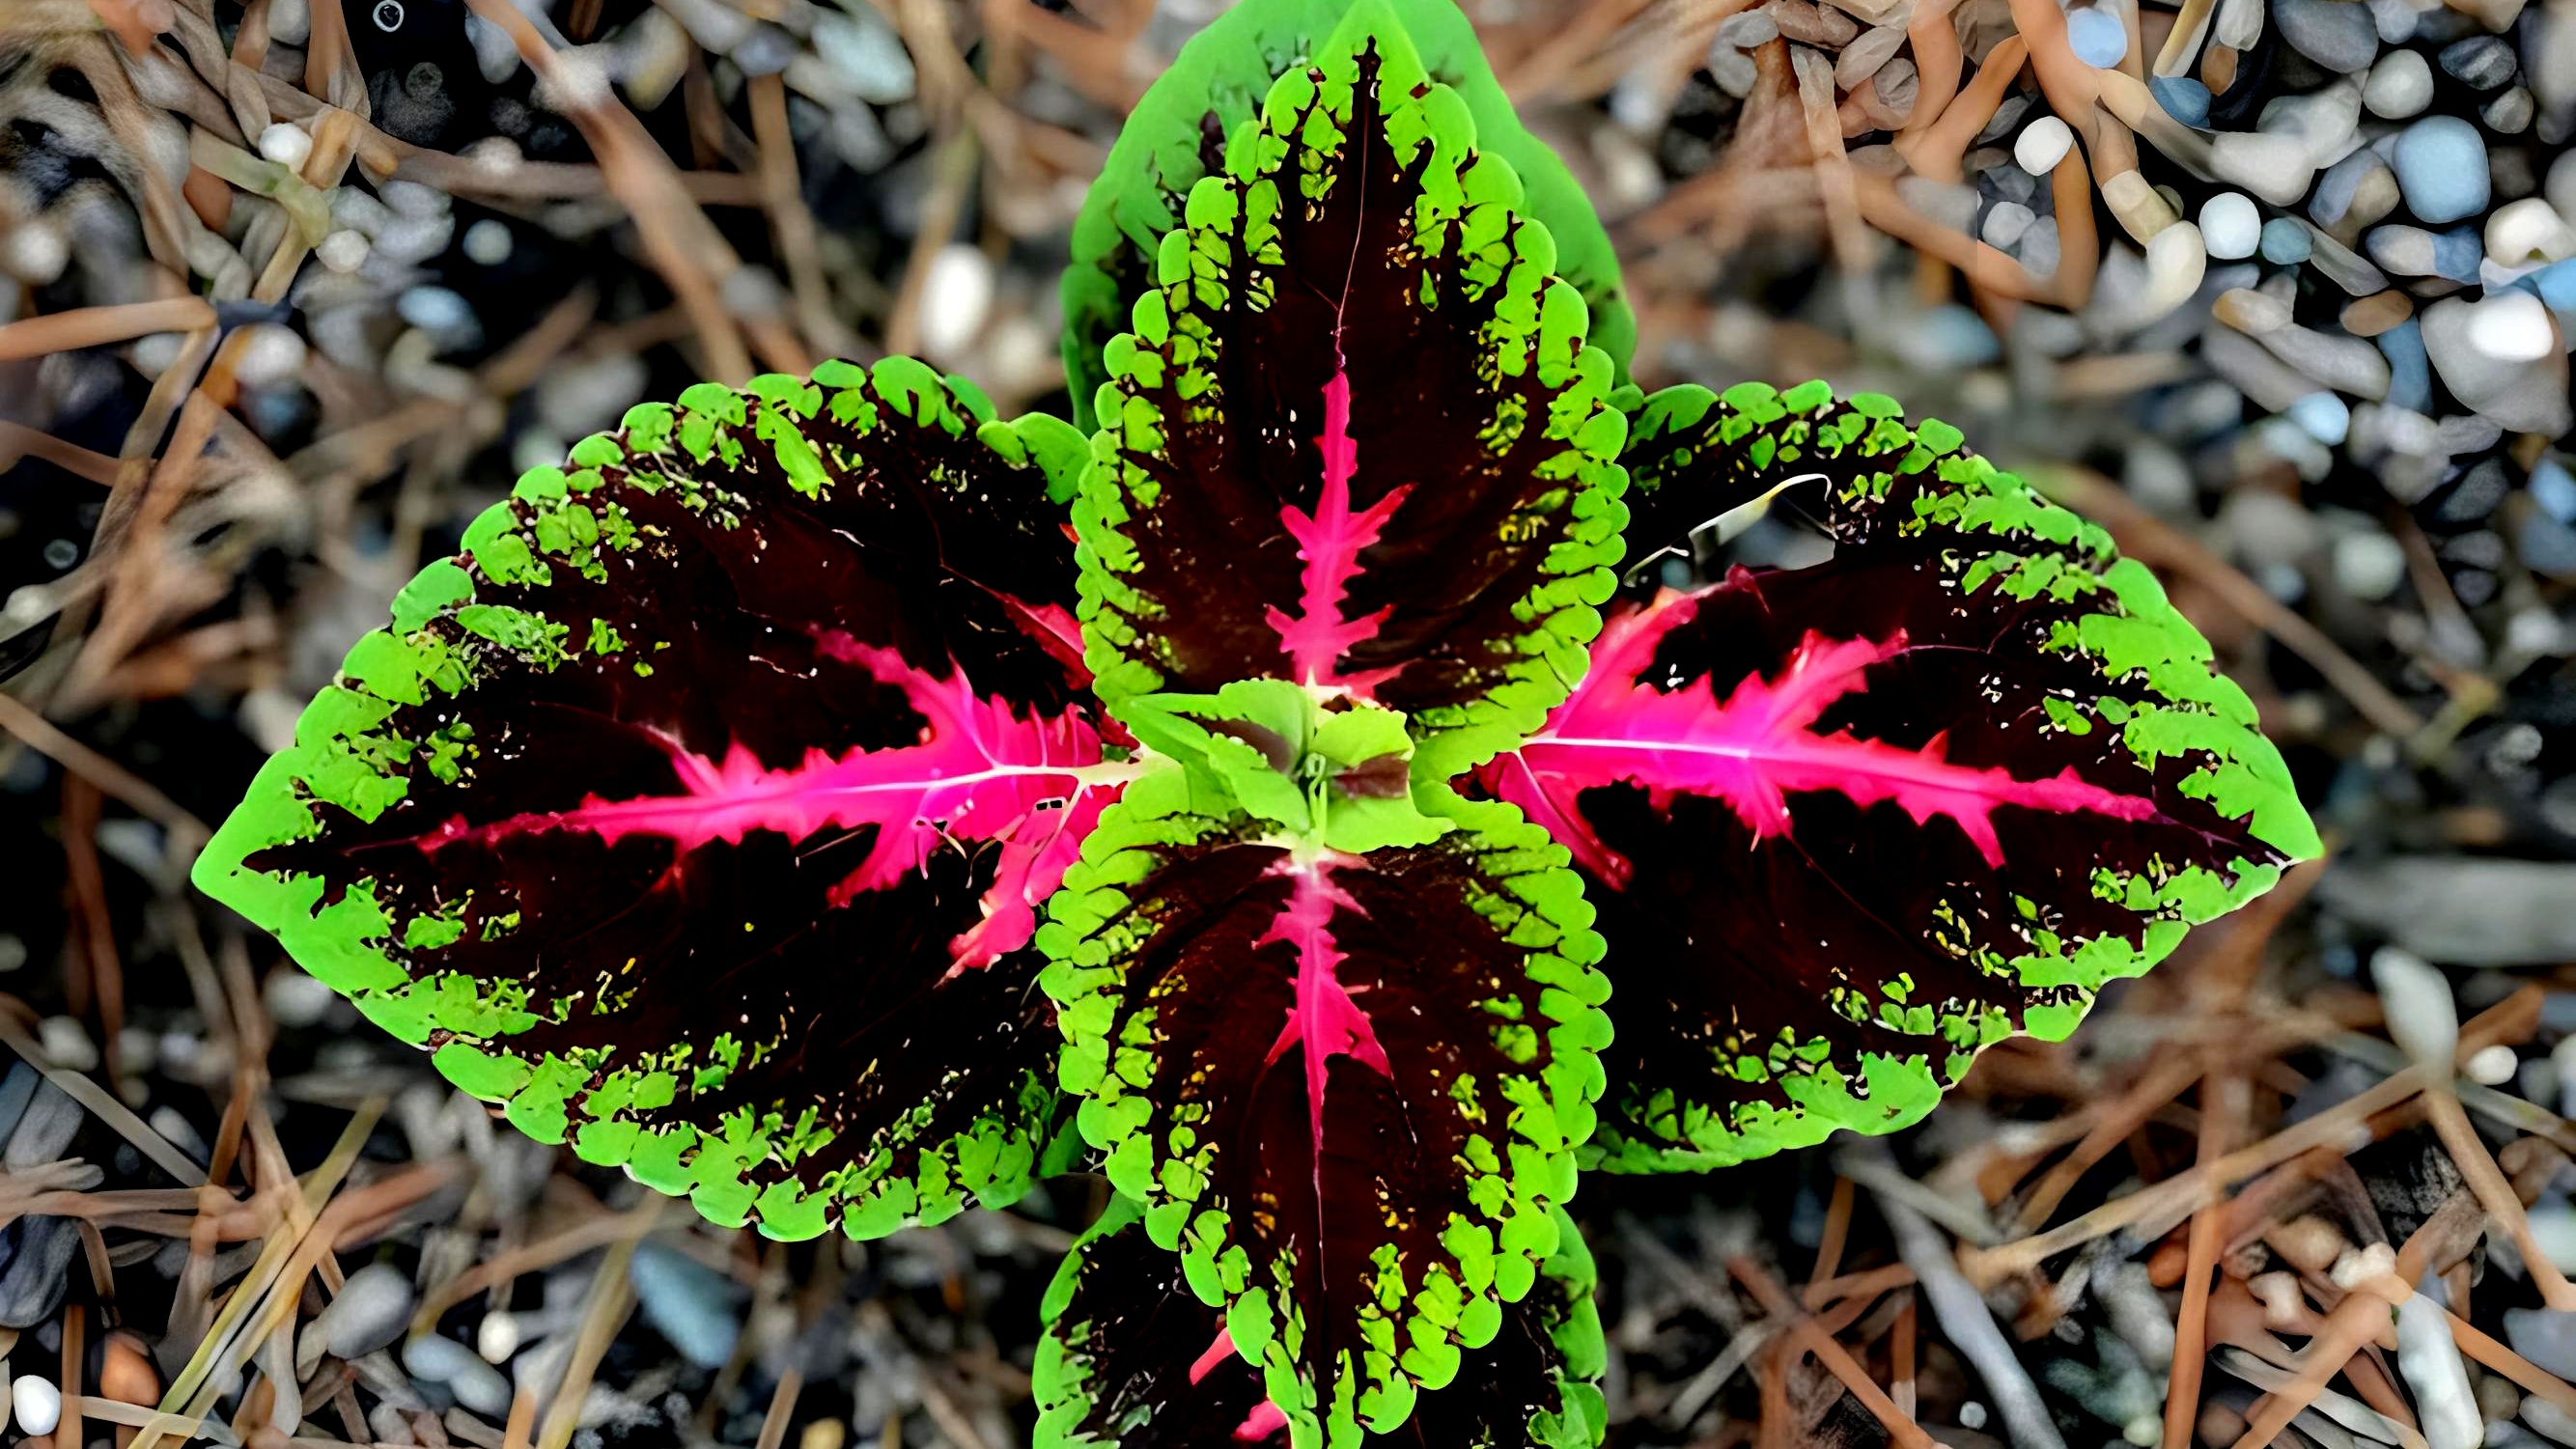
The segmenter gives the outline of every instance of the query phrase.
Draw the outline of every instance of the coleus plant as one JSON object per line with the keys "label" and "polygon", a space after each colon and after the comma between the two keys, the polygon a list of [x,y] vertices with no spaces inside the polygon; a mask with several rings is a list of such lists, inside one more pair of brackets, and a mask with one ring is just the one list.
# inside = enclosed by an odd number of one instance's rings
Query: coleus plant
{"label": "coleus plant", "polygon": [[[1565,1211],[1581,1169],[1691,1170],[1918,1119],[1982,1047],[2017,1031],[2062,1037],[2107,980],[2136,974],[2319,846],[2280,759],[2198,635],[2104,535],[1881,396],[1750,384],[1641,393],[1623,380],[1627,318],[1602,230],[1555,158],[1520,129],[1449,0],[1247,0],[1193,43],[1139,107],[1084,215],[1064,292],[1079,421],[1001,418],[972,384],[905,358],[691,389],[533,472],[403,591],[202,856],[195,879],[525,1132],[777,1238],[874,1234],[1017,1198],[1038,1175],[1091,1166],[1117,1194],[1057,1279],[1035,1373],[1042,1444],[1589,1444],[1604,1432],[1590,1263]],[[1835,551],[1818,566],[1653,588],[1676,544],[1803,484]]]}

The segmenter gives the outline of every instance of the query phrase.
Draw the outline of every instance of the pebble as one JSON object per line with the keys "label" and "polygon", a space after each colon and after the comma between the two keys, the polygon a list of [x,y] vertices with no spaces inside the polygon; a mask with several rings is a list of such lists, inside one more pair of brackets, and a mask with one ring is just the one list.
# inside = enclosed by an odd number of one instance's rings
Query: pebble
{"label": "pebble", "polygon": [[754,25],[746,36],[727,55],[746,76],[763,76],[781,73],[798,55],[801,49],[795,37],[779,25],[763,23]]}
{"label": "pebble", "polygon": [[2215,298],[2212,304],[2212,314],[2220,323],[2252,336],[2260,336],[2289,325],[2292,321],[2292,308],[2288,301],[2257,290],[2240,288],[2230,290]]}
{"label": "pebble", "polygon": [[2050,173],[2072,147],[2072,132],[2064,121],[2053,115],[2041,117],[2025,128],[2016,139],[2013,147],[2016,163],[2036,177]]}
{"label": "pebble", "polygon": [[947,245],[934,256],[926,272],[920,311],[920,334],[924,352],[934,359],[953,358],[981,333],[994,299],[995,281],[992,264],[980,248],[963,242]]}
{"label": "pebble", "polygon": [[2530,275],[2526,281],[2552,310],[2563,312],[2576,311],[2576,257],[2549,265]]}
{"label": "pebble", "polygon": [[308,0],[273,0],[268,13],[270,38],[277,43],[302,47],[309,40],[310,13]]}
{"label": "pebble", "polygon": [[19,1428],[32,1435],[50,1434],[60,1423],[61,1397],[59,1387],[34,1373],[16,1377],[10,1387],[11,1405]]}
{"label": "pebble", "polygon": [[1905,25],[1880,25],[1862,34],[1842,51],[1836,61],[1834,74],[1837,85],[1847,90],[1874,74],[1891,58],[1908,38]]}
{"label": "pebble", "polygon": [[[2306,194],[2314,174],[2310,143],[2303,137],[2250,131],[2227,131],[2211,136],[2209,170],[2214,178],[2241,187],[2274,206],[2295,206]],[[2349,4],[2354,0],[2320,0],[2320,3]]]}
{"label": "pebble", "polygon": [[37,1082],[4,1149],[0,1149],[0,1169],[18,1171],[59,1160],[77,1132],[84,1115],[78,1104],[50,1081]]}
{"label": "pebble", "polygon": [[2037,219],[2031,208],[2016,202],[2004,201],[1995,204],[1988,210],[1980,229],[1980,235],[1987,244],[2008,251],[2019,241]]}
{"label": "pebble", "polygon": [[2511,45],[2496,35],[2480,35],[2456,42],[2443,48],[2438,55],[2441,69],[2478,91],[2494,90],[2513,79],[2517,64]]}
{"label": "pebble", "polygon": [[2576,476],[2554,458],[2543,457],[2532,470],[2526,485],[2526,493],[2546,514],[2562,523],[2576,523]]}
{"label": "pebble", "polygon": [[2053,277],[2062,260],[2060,236],[2056,219],[2052,216],[2040,218],[2024,235],[2015,256],[2028,273],[2039,278]]}
{"label": "pebble", "polygon": [[2420,220],[2437,225],[2454,222],[2482,211],[2489,202],[2490,182],[2484,143],[2476,127],[2454,116],[2423,117],[2398,135],[2391,159],[2406,203]]}
{"label": "pebble", "polygon": [[2109,68],[2118,65],[2127,54],[2128,36],[2125,24],[2115,15],[2093,6],[2084,6],[2067,11],[2066,19],[2068,43],[2079,59],[2096,68]]}
{"label": "pebble", "polygon": [[2388,278],[2376,267],[2326,232],[2309,226],[2308,231],[2311,250],[2310,265],[2351,296],[2362,297],[2386,289],[2389,285]]}
{"label": "pebble", "polygon": [[2208,86],[2193,78],[2157,76],[2150,79],[2149,85],[2152,96],[2166,113],[2185,125],[2197,128],[2207,126],[2212,99]]}
{"label": "pebble", "polygon": [[265,159],[293,170],[300,169],[312,150],[312,137],[303,128],[290,122],[277,122],[266,127],[259,135],[256,143],[259,154]]}
{"label": "pebble", "polygon": [[2209,255],[2226,261],[2252,256],[2261,240],[2262,220],[2254,202],[2242,193],[2222,190],[2202,205],[2198,220]]}
{"label": "pebble", "polygon": [[2533,361],[2559,350],[2558,339],[2547,308],[2531,293],[2507,290],[2493,295],[2472,305],[2467,334],[2470,346],[2489,357],[2507,361]]}
{"label": "pebble", "polygon": [[1981,197],[1973,188],[1917,175],[1898,176],[1894,184],[1899,196],[1908,206],[1948,229],[1966,232],[1975,232]]}
{"label": "pebble", "polygon": [[484,218],[468,227],[461,241],[461,248],[468,259],[482,266],[497,266],[508,259],[514,249],[514,240],[507,224],[495,218]]}
{"label": "pebble", "polygon": [[1722,91],[1738,99],[1748,96],[1759,78],[1758,68],[1749,53],[1731,48],[1713,47],[1708,60],[1712,76]]}
{"label": "pebble", "polygon": [[2293,325],[2284,325],[2259,334],[2258,340],[2284,362],[2319,384],[2366,399],[2379,400],[2387,395],[2392,375],[2386,358],[2368,341]]}
{"label": "pebble", "polygon": [[2405,119],[2419,114],[2430,103],[2434,88],[2430,65],[2418,51],[2399,49],[2388,51],[2372,66],[2363,90],[2364,107],[2373,115],[2389,119]]}
{"label": "pebble", "polygon": [[2486,351],[2476,335],[2482,330],[2510,340],[2518,335],[2511,324],[2477,328],[2477,309],[2461,299],[2447,298],[2433,303],[2422,315],[2422,342],[2434,369],[2454,397],[2507,430],[2556,436],[2575,424],[2567,389],[2567,368],[2564,354],[2551,349],[2544,358],[2500,357]]}
{"label": "pebble", "polygon": [[682,1253],[648,1242],[640,1245],[631,1262],[629,1274],[640,1310],[648,1322],[689,1361],[705,1369],[721,1368],[730,1358],[741,1330],[735,1285],[729,1279]]}
{"label": "pebble", "polygon": [[2377,56],[2380,44],[2377,25],[2368,6],[2355,0],[2273,0],[2269,11],[2283,38],[2295,50],[2329,70],[2344,73],[2358,72],[2369,66]]}
{"label": "pebble", "polygon": [[401,1351],[403,1367],[423,1379],[445,1385],[465,1409],[496,1420],[507,1414],[512,1396],[510,1381],[463,1343],[433,1333],[409,1339]]}
{"label": "pebble", "polygon": [[891,105],[910,100],[916,90],[917,76],[913,62],[896,31],[869,7],[859,7],[857,14],[820,6],[812,8],[812,45],[817,56],[859,99],[878,105]]}
{"label": "pebble", "polygon": [[475,58],[477,70],[487,84],[497,86],[509,80],[523,62],[508,31],[470,13],[464,20],[464,33]]}
{"label": "pebble", "polygon": [[2350,424],[2350,410],[2342,399],[2331,391],[2320,391],[2307,395],[2292,404],[2286,416],[2305,433],[2320,443],[2330,447],[2342,444],[2348,435]]}
{"label": "pebble", "polygon": [[2384,401],[2394,407],[2421,414],[2429,408],[2431,400],[2431,372],[2418,318],[2410,318],[2373,339],[2390,365],[2391,381]]}
{"label": "pebble", "polygon": [[2562,1377],[2576,1376],[2576,1312],[2555,1311],[2541,1308],[2507,1308],[2502,1316],[2508,1341],[2515,1351],[2543,1370]]}
{"label": "pebble", "polygon": [[23,1061],[14,1061],[0,1079],[0,1143],[5,1143],[14,1133],[43,1079],[37,1071]]}
{"label": "pebble", "polygon": [[2345,331],[2357,337],[2373,338],[2413,316],[2413,302],[2404,293],[2390,289],[2357,300],[2345,306],[2338,321]]}
{"label": "pebble", "polygon": [[2517,135],[2531,126],[2536,110],[2536,102],[2532,92],[2525,87],[2515,86],[2502,92],[2480,109],[2481,117],[2488,127],[2499,135]]}
{"label": "pebble", "polygon": [[413,1309],[413,1292],[410,1277],[391,1265],[382,1262],[369,1264],[348,1277],[340,1293],[314,1319],[305,1332],[318,1335],[331,1355],[347,1362],[389,1346],[401,1335]]}
{"label": "pebble", "polygon": [[327,234],[316,249],[316,253],[327,269],[340,274],[354,273],[367,262],[371,247],[367,237],[357,230],[344,228]]}
{"label": "pebble", "polygon": [[22,1329],[31,1327],[51,1316],[62,1300],[69,1280],[69,1267],[80,1245],[77,1224],[71,1219],[52,1216],[33,1216],[20,1219],[0,1243],[14,1243],[5,1271],[0,1271],[0,1328]]}
{"label": "pebble", "polygon": [[2353,151],[2355,129],[2362,113],[2362,83],[2358,78],[2347,77],[2307,95],[2281,96],[2264,104],[2256,129],[2268,134],[2298,137],[2306,149],[2306,159],[2312,167],[2326,167]]}
{"label": "pebble", "polygon": [[2375,530],[2354,532],[2337,540],[2332,551],[2332,567],[2337,584],[2347,593],[2360,600],[2375,602],[2391,596],[2406,578],[2407,562],[2404,550],[2393,538]]}
{"label": "pebble", "polygon": [[1738,49],[1748,50],[1768,42],[1781,34],[1777,19],[1768,8],[1737,12],[1721,23],[1715,34],[1715,42]]}
{"label": "pebble", "polygon": [[161,1387],[159,1376],[139,1340],[131,1333],[117,1330],[105,1340],[98,1386],[102,1395],[117,1402],[150,1406],[158,1401]]}
{"label": "pebble", "polygon": [[2516,1078],[2520,1065],[2520,1060],[2512,1047],[2496,1044],[2478,1050],[2463,1064],[2462,1071],[2471,1080],[2485,1086],[2499,1086]]}
{"label": "pebble", "polygon": [[2259,234],[2259,248],[2263,258],[2278,265],[2291,266],[2306,261],[2311,253],[2310,235],[2307,228],[2292,218],[2274,218],[2263,225]]}
{"label": "pebble", "polygon": [[2390,271],[2405,276],[2437,276],[2461,282],[2475,281],[2484,251],[2476,235],[2465,227],[2438,233],[2411,226],[2392,225],[2375,228],[2364,236],[2364,244],[2373,260]]}
{"label": "pebble", "polygon": [[[2308,216],[2321,226],[2331,228],[2346,220],[2366,183],[2378,178],[2388,178],[2376,189],[2387,205],[2393,205],[2397,192],[2387,166],[2375,153],[2363,148],[2327,168],[2310,200]],[[2356,225],[2374,221],[2387,212],[2383,208],[2378,214],[2356,220]]]}
{"label": "pebble", "polygon": [[482,336],[480,321],[464,296],[446,287],[423,285],[406,289],[396,300],[396,311],[403,321],[429,335],[442,351],[463,350],[479,345]]}

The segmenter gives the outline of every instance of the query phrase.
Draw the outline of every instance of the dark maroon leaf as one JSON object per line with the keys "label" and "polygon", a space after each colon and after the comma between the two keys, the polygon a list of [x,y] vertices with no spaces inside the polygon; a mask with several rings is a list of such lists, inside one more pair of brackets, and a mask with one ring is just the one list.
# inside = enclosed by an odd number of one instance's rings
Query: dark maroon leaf
{"label": "dark maroon leaf", "polygon": [[1782,395],[1758,386],[1652,405],[1640,517],[1685,529],[1801,473],[1825,473],[1820,499],[1837,554],[1810,570],[1734,574],[1693,596],[1670,594],[1615,615],[1595,647],[1592,673],[1538,733],[1481,772],[1485,785],[1547,825],[1594,881],[1618,1004],[1605,1158],[1614,1167],[1706,1166],[1815,1141],[1837,1126],[1881,1132],[1919,1117],[1980,1047],[2015,1030],[2062,1037],[2106,980],[2145,971],[2197,923],[2266,890],[2287,861],[2317,853],[2316,837],[2244,694],[2210,669],[2208,648],[2138,563],[2115,560],[2106,536],[1974,456],[1940,423],[1908,429],[1883,398],[1837,403],[1816,384]]}

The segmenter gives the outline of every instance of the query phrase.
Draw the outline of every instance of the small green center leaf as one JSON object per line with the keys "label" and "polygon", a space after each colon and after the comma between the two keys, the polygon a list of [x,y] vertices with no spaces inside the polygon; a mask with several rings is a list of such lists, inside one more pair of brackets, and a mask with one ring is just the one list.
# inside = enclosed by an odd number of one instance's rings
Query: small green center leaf
{"label": "small green center leaf", "polygon": [[1189,773],[1193,795],[1212,808],[1230,807],[1274,827],[1268,838],[1293,850],[1362,853],[1376,849],[1427,844],[1452,828],[1450,822],[1425,813],[1414,800],[1411,766],[1414,742],[1401,712],[1283,680],[1252,680],[1227,685],[1212,695],[1150,695],[1123,701],[1116,712],[1142,745]]}

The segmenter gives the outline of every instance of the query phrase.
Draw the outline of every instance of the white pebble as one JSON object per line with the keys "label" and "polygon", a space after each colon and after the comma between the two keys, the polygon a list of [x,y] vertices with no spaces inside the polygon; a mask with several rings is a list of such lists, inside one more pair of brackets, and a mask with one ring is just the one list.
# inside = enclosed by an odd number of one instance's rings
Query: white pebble
{"label": "white pebble", "polygon": [[920,305],[919,329],[924,352],[935,359],[949,359],[969,344],[982,330],[994,297],[994,276],[990,261],[978,247],[964,243],[953,243],[936,254],[927,270]]}
{"label": "white pebble", "polygon": [[236,362],[235,373],[239,381],[256,388],[274,388],[293,383],[301,372],[306,358],[306,347],[301,337],[288,326],[263,323],[247,329],[249,335]]}
{"label": "white pebble", "polygon": [[2435,89],[2430,67],[2421,53],[2404,49],[2392,49],[2383,54],[2371,67],[2362,94],[2363,105],[2374,115],[2389,119],[2404,119],[2420,113],[2429,103]]}
{"label": "white pebble", "polygon": [[56,1385],[33,1373],[16,1378],[11,1386],[12,1404],[19,1427],[31,1435],[49,1434],[60,1422],[61,1395]]}
{"label": "white pebble", "polygon": [[1988,1415],[1986,1408],[1978,1401],[1971,1400],[1962,1403],[1959,1410],[1959,1418],[1961,1427],[1974,1431],[1981,1430],[1987,1421]]}
{"label": "white pebble", "polygon": [[2372,976],[2384,1003],[2386,1026],[2392,1037],[2414,1062],[2447,1071],[2455,1059],[2459,1028],[2456,1004],[2447,978],[2435,967],[2414,954],[2392,945],[2377,949],[2370,962]]}
{"label": "white pebble", "polygon": [[282,967],[269,975],[263,987],[263,1001],[272,1017],[281,1025],[300,1028],[317,1024],[339,995],[330,986],[303,972],[289,967]]}
{"label": "white pebble", "polygon": [[300,169],[312,150],[312,138],[304,129],[290,122],[277,122],[262,130],[257,142],[259,153],[267,160],[292,169]]}
{"label": "white pebble", "polygon": [[2254,201],[2240,192],[2222,190],[2202,206],[2198,221],[2209,256],[2223,260],[2235,260],[2252,256],[2259,243],[2262,219]]}
{"label": "white pebble", "polygon": [[100,1053],[81,1022],[65,1014],[41,1019],[38,1029],[38,1042],[57,1065],[76,1072],[86,1072],[99,1066]]}
{"label": "white pebble", "polygon": [[2507,291],[2491,295],[2473,307],[2468,324],[2469,346],[2488,357],[2507,362],[2535,361],[2558,350],[2557,336],[2547,307],[2536,296],[2520,291]]}
{"label": "white pebble", "polygon": [[2362,1247],[2348,1247],[2338,1254],[2328,1271],[2328,1278],[2338,1287],[2350,1292],[2363,1284],[2393,1272],[2396,1264],[2395,1248],[2386,1243],[2375,1243]]}
{"label": "white pebble", "polygon": [[513,249],[513,238],[507,225],[497,219],[485,218],[469,226],[460,244],[468,259],[482,266],[496,266],[508,259]]}
{"label": "white pebble", "polygon": [[2514,1079],[2520,1066],[2518,1057],[2510,1046],[2496,1044],[2481,1049],[2471,1056],[2463,1068],[2464,1073],[2471,1081],[2488,1086],[2499,1086]]}
{"label": "white pebble", "polygon": [[2042,117],[2023,130],[2014,142],[2014,154],[2017,164],[2034,176],[2048,175],[2068,153],[2073,141],[2071,130],[2062,119],[2052,115]]}
{"label": "white pebble", "polygon": [[2431,1300],[2418,1294],[2397,1307],[2397,1333],[2400,1371],[2415,1394],[2421,1430],[2429,1449],[2478,1449],[2486,1430],[2446,1311]]}
{"label": "white pebble", "polygon": [[272,41],[290,46],[304,46],[309,38],[310,9],[307,0],[272,0],[268,13],[269,34]]}
{"label": "white pebble", "polygon": [[2549,202],[2538,197],[2526,197],[2497,208],[2488,218],[2483,235],[2489,257],[2498,266],[2512,268],[2562,260],[2576,253],[2576,232]]}
{"label": "white pebble", "polygon": [[315,252],[328,270],[343,274],[353,273],[366,263],[371,247],[367,237],[354,229],[342,229],[326,235]]}

